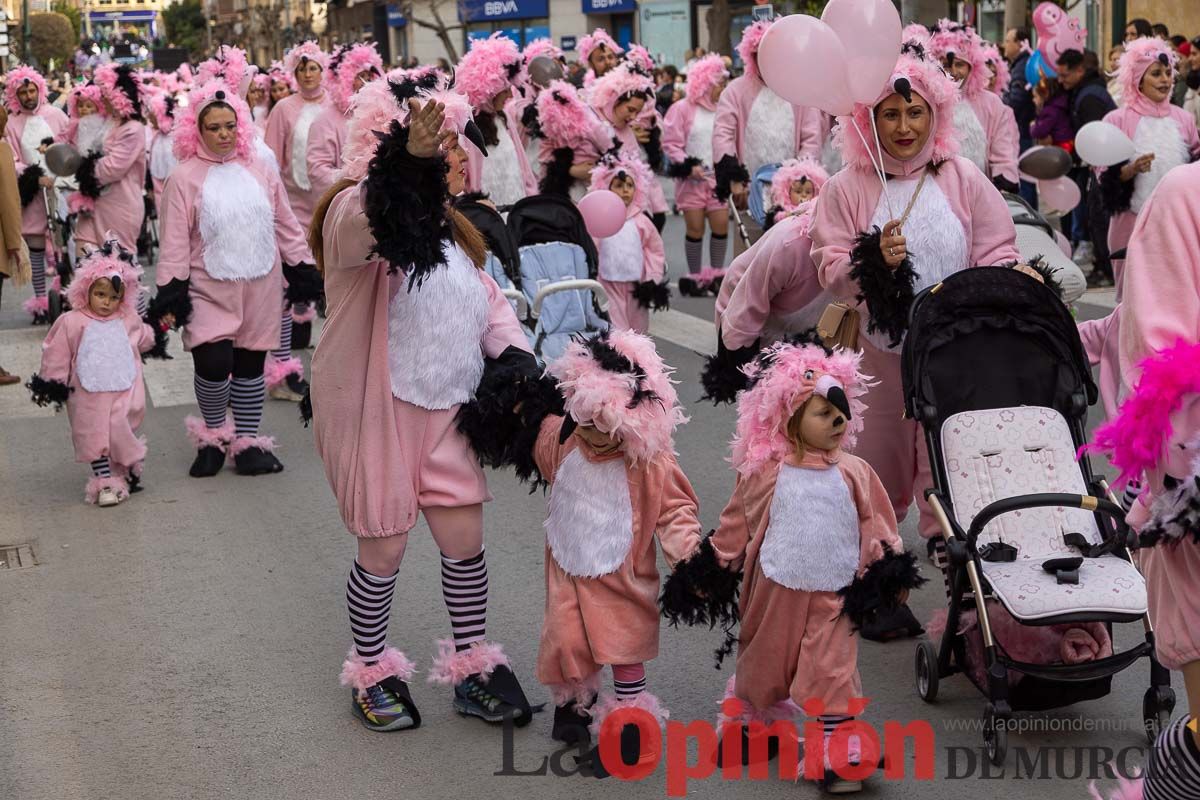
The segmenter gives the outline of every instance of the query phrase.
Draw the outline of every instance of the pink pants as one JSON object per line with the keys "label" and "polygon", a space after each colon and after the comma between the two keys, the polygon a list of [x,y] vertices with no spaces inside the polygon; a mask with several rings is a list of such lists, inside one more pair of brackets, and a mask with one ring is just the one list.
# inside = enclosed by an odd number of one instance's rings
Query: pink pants
{"label": "pink pants", "polygon": [[704,180],[686,179],[675,179],[675,206],[681,210],[704,210],[705,212],[718,211],[725,208],[725,204],[717,200],[715,194],[715,179],[708,177]]}
{"label": "pink pants", "polygon": [[612,328],[616,330],[627,329],[644,334],[648,332],[650,315],[649,309],[641,307],[633,294],[635,284],[631,282],[612,282],[601,279],[600,282],[607,294],[609,302],[608,311]]}
{"label": "pink pants", "polygon": [[866,394],[867,410],[864,415],[864,427],[853,450],[854,454],[866,460],[879,476],[888,494],[898,521],[903,521],[915,495],[920,514],[919,529],[922,536],[928,539],[941,534],[941,529],[924,497],[925,490],[932,487],[929,457],[922,429],[915,421],[903,418],[903,397],[899,354],[880,351],[863,338],[859,340],[863,348],[862,371],[879,383]]}

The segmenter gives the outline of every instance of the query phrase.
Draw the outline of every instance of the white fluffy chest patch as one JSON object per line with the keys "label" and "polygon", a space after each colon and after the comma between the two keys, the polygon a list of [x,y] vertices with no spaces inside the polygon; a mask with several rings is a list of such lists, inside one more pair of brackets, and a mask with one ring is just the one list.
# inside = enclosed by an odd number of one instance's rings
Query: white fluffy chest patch
{"label": "white fluffy chest patch", "polygon": [[319,103],[305,103],[298,116],[292,134],[290,157],[290,169],[293,180],[296,186],[306,192],[312,189],[308,171],[308,145],[311,126],[324,107]]}
{"label": "white fluffy chest patch", "polygon": [[711,166],[713,161],[712,135],[715,112],[697,106],[686,144],[686,151],[689,156],[698,159],[706,166]]}
{"label": "white fluffy chest patch", "polygon": [[550,550],[555,562],[568,574],[576,577],[595,578],[614,572],[624,563],[633,545],[632,510],[624,459],[612,459],[600,462],[590,462],[576,449],[567,455],[559,467],[550,495],[548,516],[544,525]]}
{"label": "white fluffy chest patch", "polygon": [[743,136],[745,152],[743,160],[752,179],[758,168],[766,164],[781,162],[796,156],[796,146],[795,113],[792,105],[764,86],[755,98]]}
{"label": "white fluffy chest patch", "polygon": [[84,329],[76,359],[76,371],[81,385],[87,392],[105,392],[124,391],[130,389],[136,376],[135,356],[122,319],[92,320]]}
{"label": "white fluffy chest patch", "polygon": [[392,394],[399,399],[430,410],[446,409],[472,399],[483,372],[484,364],[481,340],[488,326],[488,297],[475,266],[457,245],[446,245],[446,263],[426,275],[420,286],[408,291],[407,278],[389,303],[389,363]]}
{"label": "white fluffy chest patch", "polygon": [[958,136],[960,155],[975,164],[983,172],[987,175],[987,165],[988,142],[986,133],[976,113],[968,101],[959,100],[954,109],[954,123]]}
{"label": "white fluffy chest patch", "polygon": [[610,237],[600,240],[599,255],[599,274],[602,279],[617,282],[641,281],[644,267],[641,238],[634,219],[627,219],[618,233]]}
{"label": "white fluffy chest patch", "polygon": [[514,141],[503,121],[497,120],[496,125],[499,143],[490,149],[488,157],[483,160],[482,180],[483,188],[493,202],[500,206],[511,205],[526,196],[526,189]]}
{"label": "white fluffy chest patch", "polygon": [[265,165],[277,175],[281,172],[278,161],[274,152],[265,142],[262,136],[256,132],[254,138],[254,150],[255,154],[261,163]]}
{"label": "white fluffy chest patch", "polygon": [[1136,177],[1130,206],[1132,211],[1139,212],[1163,177],[1172,169],[1190,162],[1187,146],[1177,123],[1171,116],[1163,117],[1143,117],[1139,120],[1134,137],[1135,153],[1140,154],[1155,153],[1150,171]]}
{"label": "white fluffy chest patch", "polygon": [[199,228],[203,245],[204,269],[211,277],[223,281],[251,280],[267,275],[274,266],[277,252],[273,208],[262,184],[250,171],[236,161],[211,166],[206,173],[201,192]]}
{"label": "white fluffy chest patch", "polygon": [[172,138],[168,136],[156,136],[151,146],[149,165],[150,172],[153,178],[160,181],[165,180],[177,163],[173,150]]}
{"label": "white fluffy chest patch", "polygon": [[773,581],[788,588],[803,591],[837,591],[852,582],[859,564],[860,535],[857,511],[851,499],[848,487],[838,468],[808,469],[783,465],[780,469],[770,511],[770,520],[760,552],[760,562],[764,575]]}
{"label": "white fluffy chest patch", "polygon": [[85,155],[91,152],[102,149],[103,143],[113,126],[109,120],[96,113],[79,119],[76,131],[76,148],[80,153]]}
{"label": "white fluffy chest patch", "polygon": [[46,138],[53,139],[54,135],[47,121],[38,114],[25,116],[26,121],[22,133],[20,144],[24,163],[28,165],[35,164],[45,169],[45,162],[44,155],[37,150]]}

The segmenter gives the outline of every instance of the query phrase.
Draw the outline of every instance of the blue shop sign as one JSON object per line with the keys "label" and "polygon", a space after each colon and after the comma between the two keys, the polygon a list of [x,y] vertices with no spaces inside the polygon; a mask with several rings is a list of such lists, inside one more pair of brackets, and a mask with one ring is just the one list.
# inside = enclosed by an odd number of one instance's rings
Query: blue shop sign
{"label": "blue shop sign", "polygon": [[587,14],[603,14],[633,12],[637,11],[637,5],[636,0],[581,0],[582,4],[582,13]]}
{"label": "blue shop sign", "polygon": [[390,28],[401,28],[407,25],[407,21],[400,6],[395,4],[387,4],[387,23]]}
{"label": "blue shop sign", "polygon": [[566,52],[572,52],[576,50],[577,44],[577,36],[560,36],[560,49]]}
{"label": "blue shop sign", "polygon": [[129,23],[137,22],[150,23],[156,20],[157,12],[152,10],[133,10],[129,11],[89,11],[89,19],[94,22],[102,22],[117,21]]}
{"label": "blue shop sign", "polygon": [[549,0],[463,0],[458,5],[460,19],[465,22],[473,22],[549,17]]}

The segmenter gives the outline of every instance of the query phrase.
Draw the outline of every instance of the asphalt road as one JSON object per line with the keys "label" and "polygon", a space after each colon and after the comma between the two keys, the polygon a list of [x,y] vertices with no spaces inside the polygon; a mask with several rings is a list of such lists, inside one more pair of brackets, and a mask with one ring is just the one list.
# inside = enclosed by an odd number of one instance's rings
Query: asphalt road
{"label": "asphalt road", "polygon": [[[507,764],[502,730],[454,714],[448,692],[418,679],[413,691],[425,721],[419,730],[387,735],[369,733],[353,717],[337,675],[349,642],[343,589],[355,542],[345,533],[307,430],[299,425],[295,405],[268,401],[263,431],[278,437],[285,473],[245,479],[228,471],[209,481],[186,477],[192,454],[183,435],[182,416],[191,412],[189,360],[147,365],[151,399],[144,428],[149,441],[145,492],[111,510],[82,503],[86,466],[73,463],[67,419],[32,407],[19,387],[0,388],[0,545],[30,544],[37,565],[0,571],[0,797],[15,800],[217,798],[285,799],[367,797],[462,798],[662,798],[669,791],[665,764],[639,783],[534,773],[553,751],[549,712],[512,734]],[[1021,719],[1036,729],[1010,735],[1010,755],[1004,772],[983,772],[978,724],[984,701],[962,676],[945,680],[936,706],[923,704],[913,689],[913,641],[862,644],[860,664],[871,724],[927,720],[936,738],[934,779],[915,780],[910,757],[904,780],[871,779],[863,796],[899,798],[1083,798],[1097,765],[1119,755],[1126,767],[1141,764],[1140,704],[1149,677],[1146,662],[1116,677],[1108,698]],[[544,600],[542,575],[544,496],[527,494],[508,473],[488,477],[495,499],[485,510],[490,583],[489,634],[504,645],[534,702],[549,699],[532,676]],[[692,418],[678,437],[679,458],[699,495],[704,526],[713,527],[733,485],[726,458],[734,411],[698,403],[700,354],[712,349],[711,300],[680,299],[653,327],[663,356],[678,369],[680,392]],[[729,668],[717,673],[710,658],[718,633],[663,628],[660,657],[648,666],[649,688],[663,700],[675,721],[713,720]],[[450,626],[440,598],[437,551],[422,524],[413,533],[397,587],[389,637],[424,668]],[[28,295],[7,286],[0,316],[0,364],[27,377],[38,359],[39,332],[29,328],[17,304]],[[685,785],[694,797],[817,797],[816,788],[777,779],[729,782],[717,775]],[[941,582],[935,580],[911,599],[918,618],[927,619],[942,603]],[[682,219],[673,217],[665,235],[673,275],[683,270]],[[1081,319],[1107,314],[1109,295],[1090,295],[1079,308]],[[1118,628],[1117,646],[1130,646],[1142,636],[1139,625]],[[907,543],[920,548],[913,514],[903,527]],[[696,756],[672,743],[667,757]]]}

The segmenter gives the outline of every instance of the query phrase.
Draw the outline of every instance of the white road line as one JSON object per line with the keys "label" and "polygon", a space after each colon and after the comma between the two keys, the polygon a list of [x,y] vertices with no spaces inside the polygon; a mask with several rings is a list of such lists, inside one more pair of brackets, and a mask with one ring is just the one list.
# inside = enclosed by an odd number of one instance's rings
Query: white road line
{"label": "white road line", "polygon": [[651,314],[650,334],[702,355],[708,355],[714,352],[716,345],[716,327],[711,321],[675,310],[668,310]]}
{"label": "white road line", "polygon": [[195,403],[193,375],[193,363],[190,355],[184,351],[180,332],[170,331],[167,352],[172,356],[172,360],[148,359],[144,365],[143,371],[151,406],[156,407],[189,406]]}

